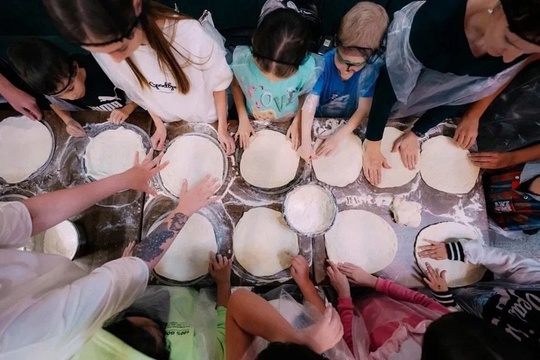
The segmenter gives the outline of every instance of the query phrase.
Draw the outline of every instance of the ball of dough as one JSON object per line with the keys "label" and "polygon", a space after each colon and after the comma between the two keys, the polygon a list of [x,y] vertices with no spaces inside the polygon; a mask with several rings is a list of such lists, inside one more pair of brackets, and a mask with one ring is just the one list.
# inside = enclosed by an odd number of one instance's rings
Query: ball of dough
{"label": "ball of dough", "polygon": [[421,204],[417,203],[418,202],[407,201],[403,198],[399,197],[395,197],[390,207],[394,220],[396,223],[411,227],[418,227],[421,222]]}

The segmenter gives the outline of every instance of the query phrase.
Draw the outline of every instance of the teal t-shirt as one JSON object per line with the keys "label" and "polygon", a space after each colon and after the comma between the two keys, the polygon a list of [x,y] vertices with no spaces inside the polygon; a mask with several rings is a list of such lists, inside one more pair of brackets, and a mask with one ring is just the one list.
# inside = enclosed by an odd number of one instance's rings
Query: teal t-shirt
{"label": "teal t-shirt", "polygon": [[312,54],[308,55],[295,74],[288,78],[273,82],[266,78],[256,64],[250,48],[246,46],[238,46],[234,52],[231,68],[244,94],[246,101],[246,107],[250,118],[258,120],[275,121],[283,121],[288,120],[295,116],[298,110],[300,96],[310,92],[323,68],[323,61],[321,57]]}

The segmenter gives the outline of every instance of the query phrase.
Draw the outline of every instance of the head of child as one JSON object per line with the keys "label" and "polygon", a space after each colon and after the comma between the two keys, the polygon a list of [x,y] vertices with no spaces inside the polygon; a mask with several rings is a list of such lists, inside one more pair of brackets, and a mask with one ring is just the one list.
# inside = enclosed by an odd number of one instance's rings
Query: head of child
{"label": "head of child", "polygon": [[70,100],[74,100],[82,98],[85,94],[86,89],[85,84],[86,76],[86,72],[62,50],[56,46],[44,40],[37,38],[31,38],[11,46],[8,51],[8,55],[10,62],[20,77],[24,81],[37,92],[63,99]]}
{"label": "head of child", "polygon": [[530,359],[537,358],[535,353],[521,344],[503,330],[480,318],[464,312],[455,312],[444,315],[430,324],[424,335],[422,347],[422,360],[469,360],[480,359],[491,360]]}
{"label": "head of child", "polygon": [[325,357],[315,352],[305,345],[301,345],[293,343],[286,343],[274,342],[269,344],[267,348],[260,352],[258,356],[257,355],[257,360],[291,359],[302,360],[324,360]]}
{"label": "head of child", "polygon": [[366,64],[373,62],[382,51],[383,41],[388,25],[388,17],[384,8],[381,6],[369,1],[363,1],[358,3],[350,10],[345,15],[342,20],[337,34],[335,38],[336,52],[334,57],[334,61],[342,79],[347,80],[356,72],[360,71]]}
{"label": "head of child", "polygon": [[304,18],[295,11],[291,9],[279,9],[271,12],[264,18],[255,31],[252,38],[252,49],[255,62],[265,77],[272,81],[277,81],[291,77],[297,72],[299,67],[305,59],[308,51],[309,29],[307,22]]}
{"label": "head of child", "polygon": [[164,331],[157,322],[153,320],[145,314],[131,314],[134,316],[127,316],[104,327],[104,329],[115,336],[134,349],[154,359],[161,360],[169,360],[169,354],[165,342]]}

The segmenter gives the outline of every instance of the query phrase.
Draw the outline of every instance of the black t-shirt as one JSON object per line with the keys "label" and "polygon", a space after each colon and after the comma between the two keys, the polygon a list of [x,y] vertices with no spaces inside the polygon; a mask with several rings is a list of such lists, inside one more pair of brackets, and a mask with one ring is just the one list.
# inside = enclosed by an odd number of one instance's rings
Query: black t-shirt
{"label": "black t-shirt", "polygon": [[80,67],[86,69],[86,76],[85,85],[86,89],[85,94],[82,98],[75,100],[63,100],[84,109],[88,109],[98,111],[111,111],[125,106],[126,102],[126,96],[123,90],[116,88],[91,55],[78,55],[73,57]]}
{"label": "black t-shirt", "polygon": [[[459,75],[484,76],[485,77],[492,76],[512,66],[526,57],[523,56],[510,63],[504,63],[501,57],[494,57],[487,55],[480,58],[475,58],[471,51],[465,34],[464,23],[467,0],[427,0],[416,13],[412,23],[409,41],[412,50],[417,59],[428,68],[441,72]],[[380,140],[392,108],[397,100],[388,75],[386,67],[383,67],[376,86],[366,134],[366,138],[373,141]],[[441,106],[427,111],[414,125],[414,129],[423,133],[446,118],[461,115],[466,106]]]}

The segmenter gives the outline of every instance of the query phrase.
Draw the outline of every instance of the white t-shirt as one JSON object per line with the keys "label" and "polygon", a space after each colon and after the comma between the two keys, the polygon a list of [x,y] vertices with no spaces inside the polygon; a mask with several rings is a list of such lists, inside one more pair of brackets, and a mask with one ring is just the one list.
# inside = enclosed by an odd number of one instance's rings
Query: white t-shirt
{"label": "white t-shirt", "polygon": [[[232,73],[226,61],[224,49],[213,38],[208,35],[197,20],[182,20],[175,22],[167,20],[163,30],[165,37],[170,40],[174,47],[173,52],[177,61],[181,66],[190,83],[190,90],[187,94],[183,94],[178,91],[177,84],[168,69],[160,69],[156,52],[148,45],[142,45],[129,57],[148,81],[148,87],[142,88],[133,72],[125,60],[116,64],[109,55],[105,54],[94,53],[95,58],[114,84],[124,90],[128,97],[144,108],[158,116],[165,122],[184,120],[190,122],[198,122],[211,123],[217,121],[217,115],[212,92],[226,90],[232,81]],[[190,60],[189,64],[186,58]]]}
{"label": "white t-shirt", "polygon": [[132,257],[119,259],[109,262],[88,274],[68,259],[62,256],[8,249],[26,245],[31,235],[32,226],[30,214],[22,203],[14,202],[0,205],[0,359],[68,359],[88,340],[96,329],[100,328],[105,320],[127,307],[144,292],[149,276],[147,266],[141,259]]}

